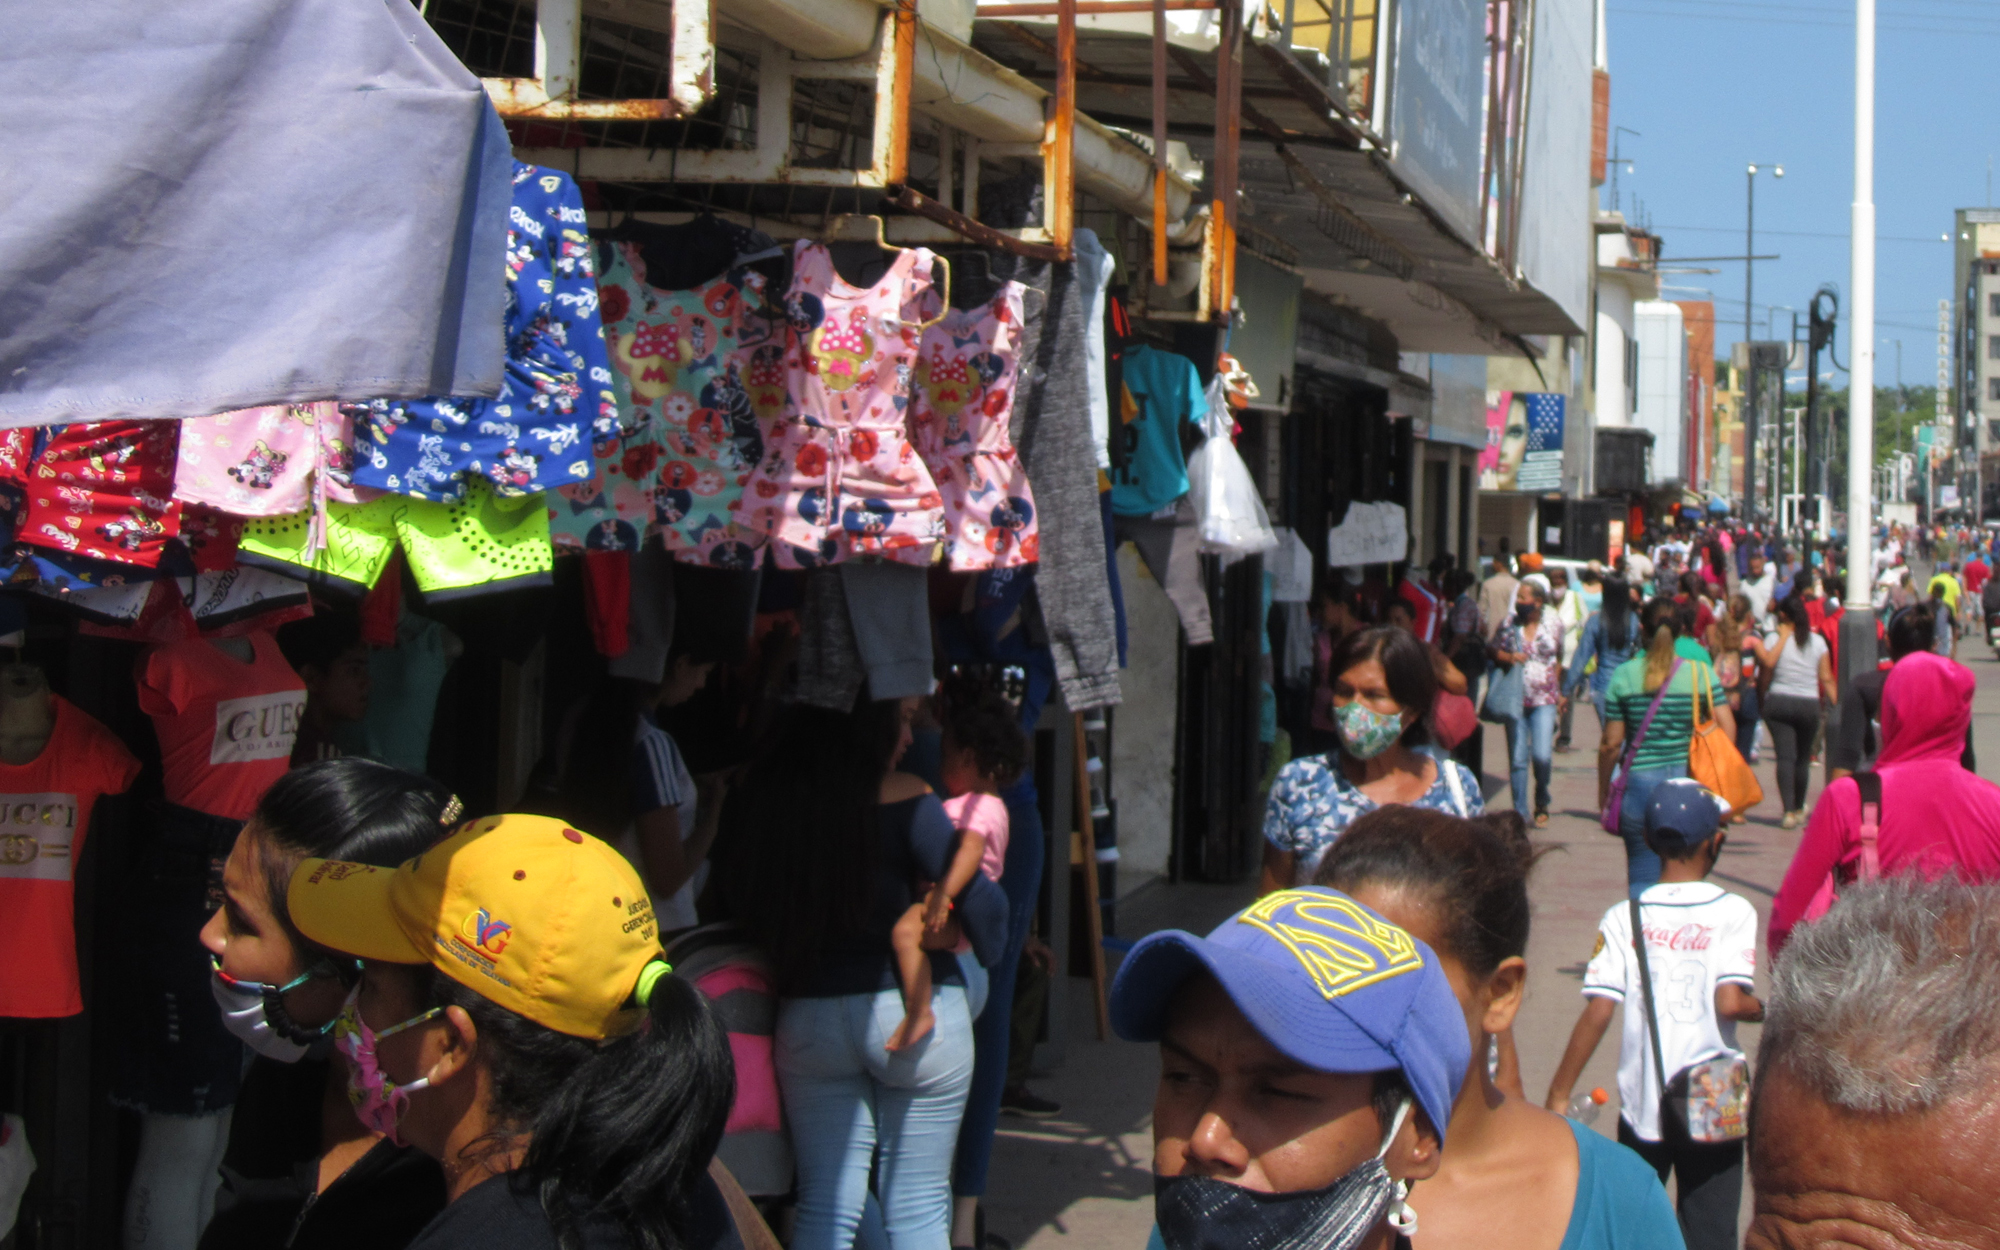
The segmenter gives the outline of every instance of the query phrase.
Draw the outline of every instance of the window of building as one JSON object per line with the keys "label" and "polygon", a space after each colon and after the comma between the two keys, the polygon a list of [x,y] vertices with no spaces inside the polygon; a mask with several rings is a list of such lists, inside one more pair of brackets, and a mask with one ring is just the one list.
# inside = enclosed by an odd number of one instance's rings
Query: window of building
{"label": "window of building", "polygon": [[1988,339],[1988,359],[2000,360],[2000,335],[1990,335]]}
{"label": "window of building", "polygon": [[2000,317],[2000,293],[1993,293],[1989,295],[1989,314],[1996,317]]}
{"label": "window of building", "polygon": [[2000,401],[2000,376],[1989,378],[1988,386],[1989,400]]}

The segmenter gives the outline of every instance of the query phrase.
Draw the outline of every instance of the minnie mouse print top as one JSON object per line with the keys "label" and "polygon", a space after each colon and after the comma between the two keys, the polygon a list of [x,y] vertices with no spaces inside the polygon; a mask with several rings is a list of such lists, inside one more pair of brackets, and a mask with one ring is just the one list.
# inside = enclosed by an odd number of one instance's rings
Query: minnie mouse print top
{"label": "minnie mouse print top", "polygon": [[[785,411],[769,433],[762,460],[748,477],[743,504],[751,528],[774,539],[773,555],[780,568],[799,568],[834,563],[862,553],[923,566],[931,563],[945,534],[943,501],[927,466],[909,441],[907,422],[913,374],[925,323],[937,316],[943,304],[932,277],[938,258],[925,248],[902,250],[873,287],[857,288],[838,276],[827,247],[801,239],[794,248],[794,279],[786,301],[786,346],[782,359]],[[761,412],[760,391],[774,404],[776,377],[754,362],[745,382]]]}
{"label": "minnie mouse print top", "polygon": [[1038,559],[1037,518],[1028,479],[1008,433],[1018,367],[1025,287],[1009,280],[989,302],[972,310],[951,310],[923,335],[909,422],[913,443],[929,469],[943,499],[949,568],[960,571],[1029,565]]}

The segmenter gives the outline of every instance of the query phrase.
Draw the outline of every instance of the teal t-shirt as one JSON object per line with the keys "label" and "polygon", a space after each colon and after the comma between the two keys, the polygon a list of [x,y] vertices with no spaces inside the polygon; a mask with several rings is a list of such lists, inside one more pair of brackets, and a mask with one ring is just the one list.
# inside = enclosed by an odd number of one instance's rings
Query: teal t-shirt
{"label": "teal t-shirt", "polygon": [[1675,653],[1684,659],[1705,664],[1712,664],[1713,660],[1711,654],[1703,644],[1692,637],[1682,636],[1675,641]]}
{"label": "teal t-shirt", "polygon": [[[1693,726],[1696,690],[1713,682],[1712,668],[1705,662],[1684,659],[1668,687],[1668,691],[1630,766],[1635,770],[1686,766]],[[1655,694],[1644,689],[1646,654],[1641,652],[1615,669],[1606,691],[1606,715],[1624,721],[1627,744],[1637,738]],[[1704,705],[1704,719],[1710,713]]]}
{"label": "teal t-shirt", "polygon": [[1676,1214],[1656,1173],[1637,1153],[1585,1126],[1571,1122],[1579,1153],[1579,1177],[1570,1219],[1560,1250],[1686,1250]]}
{"label": "teal t-shirt", "polygon": [[1186,494],[1190,486],[1182,444],[1182,430],[1188,424],[1199,424],[1207,409],[1197,369],[1188,358],[1142,345],[1126,350],[1122,360],[1122,381],[1132,403],[1121,402],[1117,435],[1119,446],[1113,457],[1111,501],[1114,513],[1125,516],[1149,516]]}

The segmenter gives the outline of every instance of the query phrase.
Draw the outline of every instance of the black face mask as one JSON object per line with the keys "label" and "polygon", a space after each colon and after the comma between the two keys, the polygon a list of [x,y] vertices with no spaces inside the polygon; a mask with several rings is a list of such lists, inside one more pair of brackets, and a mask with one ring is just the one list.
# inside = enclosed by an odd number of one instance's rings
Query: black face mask
{"label": "black face mask", "polygon": [[1539,605],[1532,605],[1525,604],[1517,606],[1516,611],[1517,620],[1524,624],[1533,621],[1539,613]]}
{"label": "black face mask", "polygon": [[1156,1179],[1156,1221],[1166,1250],[1350,1250],[1378,1226],[1396,1191],[1381,1158],[1368,1160],[1323,1189],[1285,1193],[1262,1193],[1203,1175]]}
{"label": "black face mask", "polygon": [[1385,1134],[1379,1153],[1321,1189],[1280,1193],[1258,1192],[1206,1176],[1156,1178],[1156,1223],[1166,1250],[1352,1250],[1387,1216],[1392,1226],[1407,1237],[1416,1235],[1416,1219],[1405,1200],[1408,1189],[1389,1176],[1384,1157],[1410,1109],[1406,1101]]}

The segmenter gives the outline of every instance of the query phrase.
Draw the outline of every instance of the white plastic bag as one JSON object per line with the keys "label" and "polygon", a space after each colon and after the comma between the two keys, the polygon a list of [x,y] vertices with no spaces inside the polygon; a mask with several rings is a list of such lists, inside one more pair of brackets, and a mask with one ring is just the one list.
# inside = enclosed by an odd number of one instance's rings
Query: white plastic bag
{"label": "white plastic bag", "polygon": [[1206,440],[1189,458],[1190,497],[1200,528],[1199,550],[1231,560],[1271,550],[1279,544],[1251,474],[1230,440],[1231,420],[1220,373],[1208,385],[1206,397],[1208,411],[1203,423]]}

